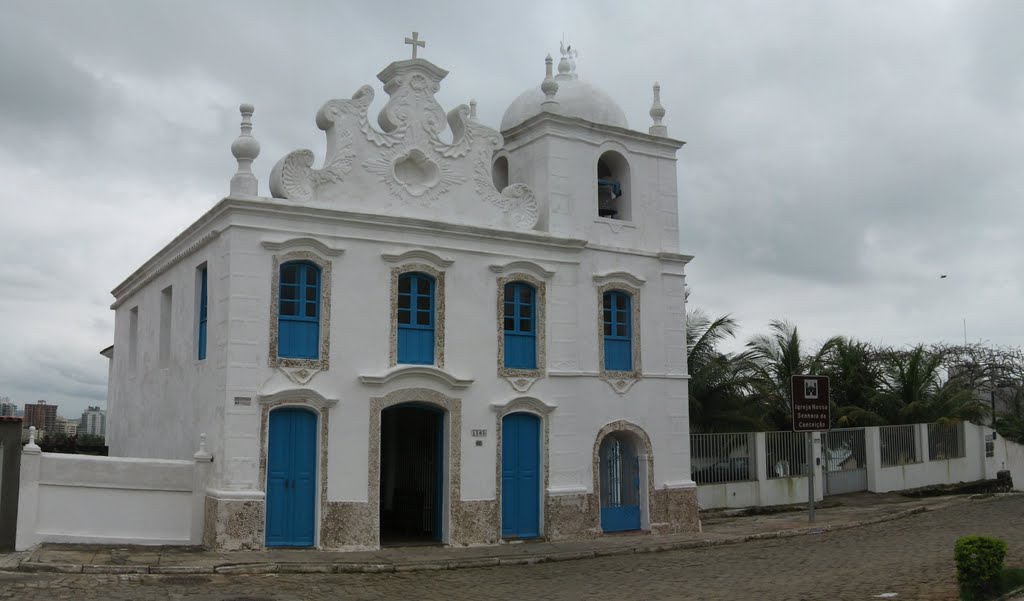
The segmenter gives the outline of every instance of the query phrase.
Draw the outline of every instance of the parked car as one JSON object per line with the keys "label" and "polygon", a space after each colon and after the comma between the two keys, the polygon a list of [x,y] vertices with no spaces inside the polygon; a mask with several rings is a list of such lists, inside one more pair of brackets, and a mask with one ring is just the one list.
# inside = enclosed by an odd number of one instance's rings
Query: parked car
{"label": "parked car", "polygon": [[736,481],[745,481],[751,479],[750,462],[748,457],[733,457],[716,463],[710,466],[692,473],[693,480],[698,484],[705,484]]}

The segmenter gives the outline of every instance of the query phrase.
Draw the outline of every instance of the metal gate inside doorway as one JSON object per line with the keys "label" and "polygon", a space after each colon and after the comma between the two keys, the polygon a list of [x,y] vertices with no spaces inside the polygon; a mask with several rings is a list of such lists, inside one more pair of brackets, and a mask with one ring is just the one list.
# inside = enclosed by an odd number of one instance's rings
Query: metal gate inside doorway
{"label": "metal gate inside doorway", "polygon": [[867,490],[866,454],[865,449],[865,430],[861,428],[851,428],[847,429],[835,429],[822,433],[822,457],[825,464],[825,487],[824,494],[829,496]]}

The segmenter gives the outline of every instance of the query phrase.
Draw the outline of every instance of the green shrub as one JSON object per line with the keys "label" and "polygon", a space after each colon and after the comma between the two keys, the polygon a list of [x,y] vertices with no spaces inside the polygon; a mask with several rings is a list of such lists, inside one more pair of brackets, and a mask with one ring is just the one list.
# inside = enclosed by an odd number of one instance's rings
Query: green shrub
{"label": "green shrub", "polygon": [[961,589],[974,598],[984,598],[998,593],[1003,563],[1007,550],[1006,542],[996,538],[981,536],[966,536],[958,539],[955,544],[955,560]]}

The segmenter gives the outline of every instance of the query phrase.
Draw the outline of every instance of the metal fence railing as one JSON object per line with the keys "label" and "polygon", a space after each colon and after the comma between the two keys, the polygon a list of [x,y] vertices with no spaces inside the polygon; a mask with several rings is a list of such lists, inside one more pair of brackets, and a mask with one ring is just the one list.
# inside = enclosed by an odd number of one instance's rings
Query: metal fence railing
{"label": "metal fence railing", "polygon": [[881,467],[891,467],[921,462],[918,450],[917,430],[916,425],[908,425],[884,426],[879,427],[880,437]]}
{"label": "metal fence railing", "polygon": [[928,460],[941,460],[965,457],[964,431],[963,422],[958,422],[953,424],[927,423],[928,445]]}
{"label": "metal fence railing", "polygon": [[718,433],[716,434],[690,434],[691,456],[691,477],[698,484],[745,481],[756,479],[755,458],[755,433]]}
{"label": "metal fence railing", "polygon": [[765,437],[767,478],[776,478],[806,476],[808,472],[806,434],[802,432],[778,431],[774,432],[767,432]]}
{"label": "metal fence railing", "polygon": [[865,468],[867,463],[867,454],[865,432],[864,428],[838,428],[822,433],[822,453],[826,472],[837,472]]}

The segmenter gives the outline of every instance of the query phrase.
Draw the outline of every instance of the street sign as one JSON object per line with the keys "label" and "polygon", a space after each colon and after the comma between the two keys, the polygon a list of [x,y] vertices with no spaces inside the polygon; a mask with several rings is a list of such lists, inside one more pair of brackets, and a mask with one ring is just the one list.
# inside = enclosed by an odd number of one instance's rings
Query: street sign
{"label": "street sign", "polygon": [[792,375],[792,402],[793,430],[799,432],[809,432],[830,430],[830,420],[829,380],[827,376],[801,375]]}

